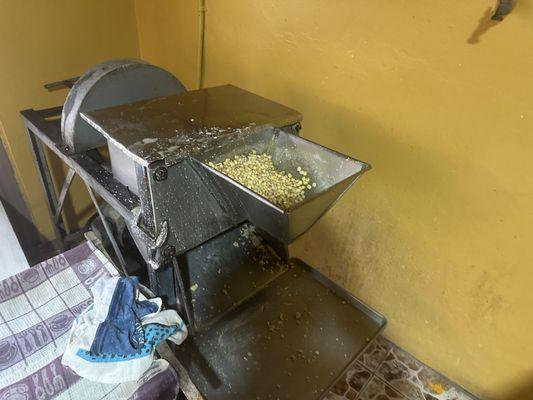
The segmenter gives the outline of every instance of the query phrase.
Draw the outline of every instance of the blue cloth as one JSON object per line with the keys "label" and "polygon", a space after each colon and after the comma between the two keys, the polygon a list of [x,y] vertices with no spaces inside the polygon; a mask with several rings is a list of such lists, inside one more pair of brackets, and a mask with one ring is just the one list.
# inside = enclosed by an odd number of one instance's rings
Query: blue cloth
{"label": "blue cloth", "polygon": [[149,301],[137,301],[137,286],[139,282],[139,277],[125,277],[118,280],[114,290],[106,319],[98,326],[95,337],[90,349],[91,355],[112,354],[128,355],[137,354],[146,342],[143,328],[140,319],[144,316],[155,312],[159,309],[157,305]]}
{"label": "blue cloth", "polygon": [[134,353],[128,355],[115,352],[105,352],[97,354],[79,349],[77,355],[81,358],[88,361],[97,363],[114,362],[122,362],[127,361],[145,356],[153,352],[159,343],[167,339],[177,331],[183,328],[184,325],[182,321],[179,326],[165,326],[158,324],[147,324],[144,328],[146,339],[144,344]]}

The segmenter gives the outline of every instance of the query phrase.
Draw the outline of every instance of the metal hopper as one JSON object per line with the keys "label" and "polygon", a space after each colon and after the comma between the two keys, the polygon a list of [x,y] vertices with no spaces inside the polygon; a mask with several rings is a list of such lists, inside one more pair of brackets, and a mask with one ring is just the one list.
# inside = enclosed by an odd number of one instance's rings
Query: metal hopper
{"label": "metal hopper", "polygon": [[[370,166],[363,162],[359,161],[303,138],[272,127],[268,127],[237,139],[203,156],[201,160],[202,166],[211,173],[222,196],[234,207],[241,217],[248,220],[274,237],[288,244],[305,232],[319,219]],[[249,154],[253,149],[259,154],[270,154],[277,169],[297,175],[297,168],[300,167],[307,171],[311,179],[317,185],[306,192],[306,199],[287,209],[283,209],[226,175],[209,166],[209,162],[217,163],[237,155]]]}

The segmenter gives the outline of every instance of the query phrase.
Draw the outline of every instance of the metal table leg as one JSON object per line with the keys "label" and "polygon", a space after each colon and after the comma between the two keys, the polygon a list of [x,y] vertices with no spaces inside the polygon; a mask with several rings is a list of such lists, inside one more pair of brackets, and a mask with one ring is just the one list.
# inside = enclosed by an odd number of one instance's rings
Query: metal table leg
{"label": "metal table leg", "polygon": [[129,276],[129,275],[126,269],[126,264],[124,258],[114,237],[111,229],[97,201],[93,191],[91,187],[86,184],[86,186],[92,201],[101,219],[106,232],[111,243],[115,253],[119,261],[124,276]]}
{"label": "metal table leg", "polygon": [[[35,134],[30,129],[25,129],[29,140],[31,153],[37,168],[40,180],[45,196],[46,203],[50,218],[53,223],[53,227],[55,235],[61,249],[64,250],[66,232],[64,228],[64,223],[60,212],[57,212],[58,207],[58,203],[50,170],[47,161],[46,156],[42,142],[36,138]],[[55,214],[59,214],[57,219]]]}
{"label": "metal table leg", "polygon": [[57,224],[61,216],[61,215],[65,200],[73,180],[76,174],[74,169],[69,168],[68,172],[62,187],[60,194],[54,219],[54,223]]}

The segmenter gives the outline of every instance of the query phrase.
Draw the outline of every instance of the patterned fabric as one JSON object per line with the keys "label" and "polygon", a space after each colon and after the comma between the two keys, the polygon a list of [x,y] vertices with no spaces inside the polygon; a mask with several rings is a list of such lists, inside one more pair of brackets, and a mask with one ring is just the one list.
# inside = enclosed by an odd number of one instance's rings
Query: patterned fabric
{"label": "patterned fabric", "polygon": [[[123,277],[117,281],[104,286],[113,294],[109,304],[102,305],[102,307],[107,306],[107,315],[104,321],[99,325],[90,350],[94,354],[104,353],[133,354],[138,353],[140,348],[144,346],[145,342],[144,332],[141,323],[141,318],[146,315],[159,311],[158,305],[147,300],[141,301],[137,299],[137,287],[139,283],[139,277]],[[93,291],[96,305],[98,301],[99,296]]]}
{"label": "patterned fabric", "polygon": [[[61,365],[61,359],[73,320],[92,303],[90,288],[103,275],[116,275],[116,270],[101,252],[88,242],[0,282],[0,400],[86,399],[153,399],[173,399],[177,392],[177,377],[166,361],[160,360],[137,382],[107,385],[93,382],[80,378],[69,369]],[[161,392],[146,391],[143,387],[161,388]]]}
{"label": "patterned fabric", "polygon": [[155,324],[149,324],[144,328],[146,337],[142,348],[136,353],[125,355],[119,355],[112,353],[104,353],[95,355],[91,351],[78,350],[77,355],[85,360],[97,363],[119,362],[144,357],[148,354],[153,353],[160,342],[167,339],[179,329],[179,327],[173,326],[166,326]]}

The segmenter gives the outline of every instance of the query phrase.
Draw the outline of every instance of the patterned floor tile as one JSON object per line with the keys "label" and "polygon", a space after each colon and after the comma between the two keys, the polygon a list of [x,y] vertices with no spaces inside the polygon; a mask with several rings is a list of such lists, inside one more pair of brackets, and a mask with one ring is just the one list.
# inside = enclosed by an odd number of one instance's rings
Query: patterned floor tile
{"label": "patterned floor tile", "polygon": [[344,395],[348,392],[349,386],[347,382],[347,378],[346,374],[343,378],[339,379],[332,389],[331,390],[327,398],[333,400],[340,399],[344,399]]}
{"label": "patterned floor tile", "polygon": [[364,366],[358,362],[356,362],[353,368],[349,371],[347,380],[351,388],[356,391],[360,392],[372,376],[371,372]]}
{"label": "patterned floor tile", "polygon": [[466,392],[435,371],[416,359],[408,353],[399,348],[393,343],[379,336],[359,357],[357,361],[337,383],[327,396],[325,400],[394,400],[398,399],[407,400],[476,400],[476,398]]}
{"label": "patterned floor tile", "polygon": [[359,355],[359,361],[363,363],[370,371],[375,372],[387,355],[389,351],[393,346],[389,341],[385,339],[380,336],[370,344],[370,345],[360,357]]}
{"label": "patterned floor tile", "polygon": [[331,400],[338,400],[342,399],[355,400],[361,390],[370,379],[372,376],[371,372],[360,363],[356,362],[344,376],[335,385],[326,399]]}
{"label": "patterned floor tile", "polygon": [[411,357],[406,357],[406,354],[401,350],[394,347],[378,369],[377,374],[388,383],[407,397],[412,400],[426,400],[419,386],[417,375],[422,369],[422,365],[415,359]]}
{"label": "patterned floor tile", "polygon": [[399,393],[394,389],[376,377],[373,377],[371,381],[366,386],[361,394],[357,399],[360,400],[405,400],[405,397]]}
{"label": "patterned floor tile", "polygon": [[474,398],[463,391],[441,375],[419,361],[409,354],[395,346],[388,355],[377,371],[377,375],[403,394],[411,400],[475,400]]}

